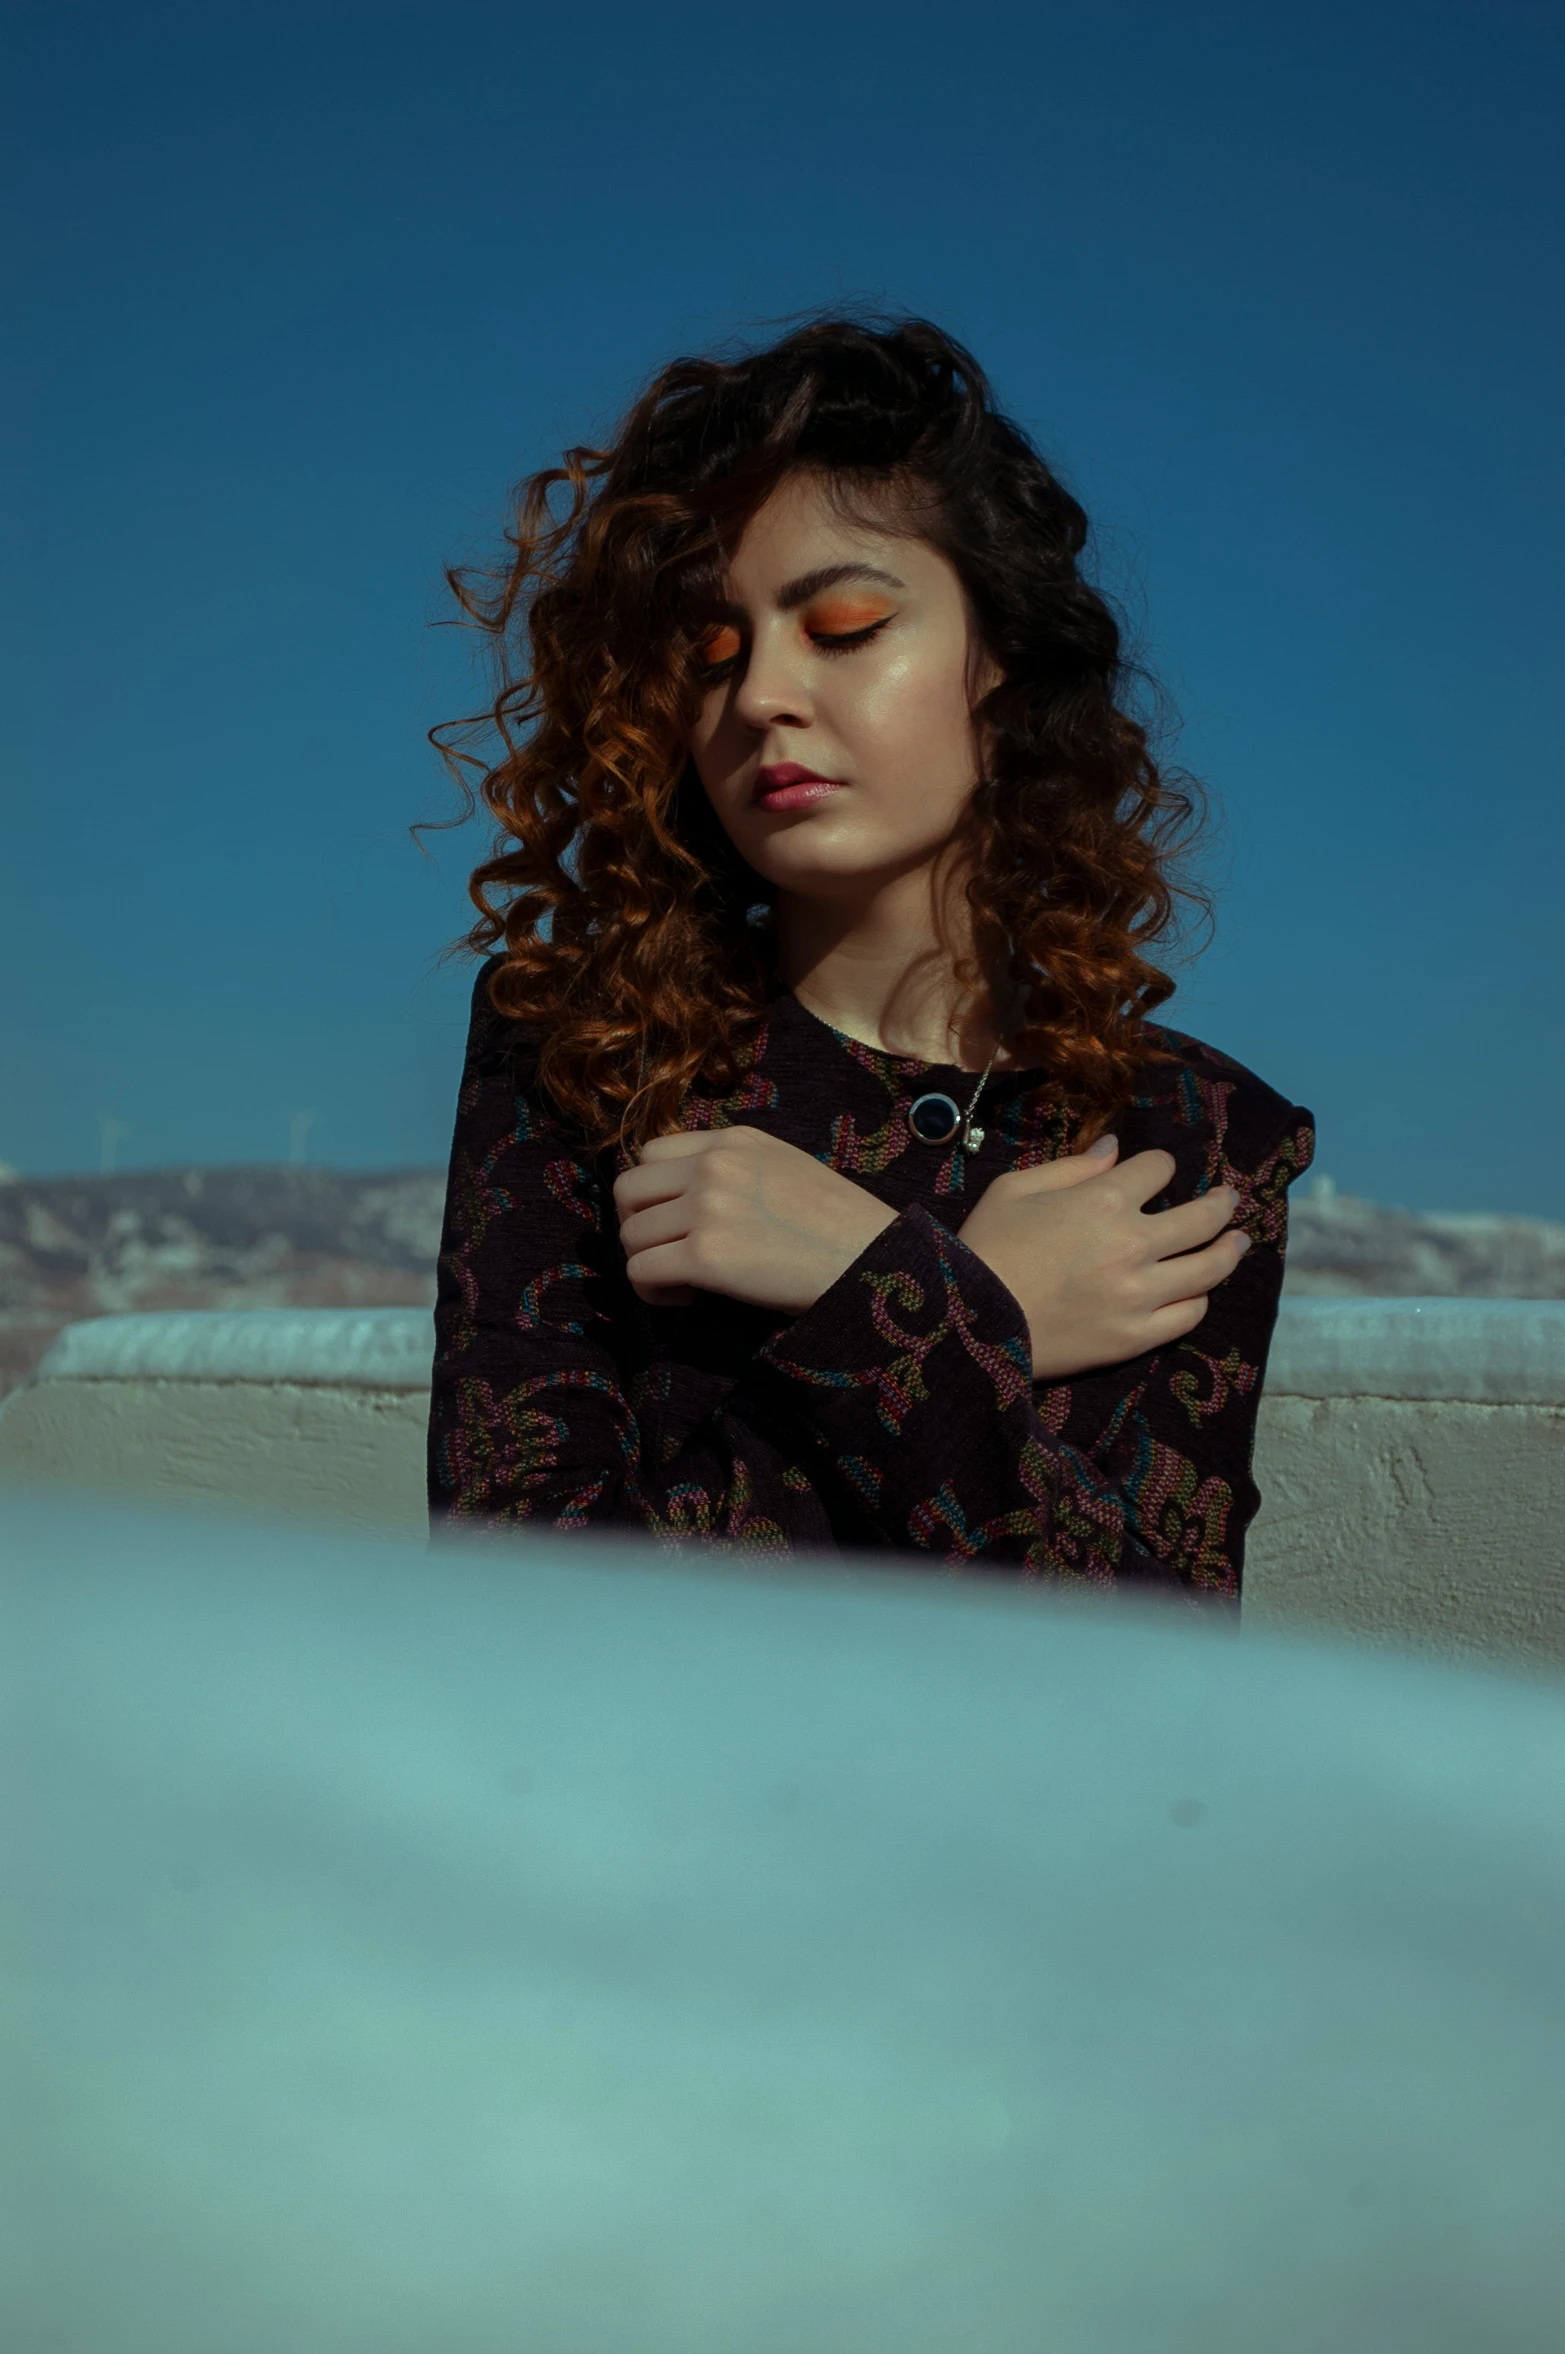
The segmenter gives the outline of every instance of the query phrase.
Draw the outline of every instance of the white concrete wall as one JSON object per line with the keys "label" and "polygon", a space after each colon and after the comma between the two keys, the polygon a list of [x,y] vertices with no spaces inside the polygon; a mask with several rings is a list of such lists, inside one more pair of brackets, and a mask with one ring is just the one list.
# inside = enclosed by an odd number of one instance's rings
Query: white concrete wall
{"label": "white concrete wall", "polygon": [[1384,1638],[1417,1640],[1445,1651],[1529,1654],[1565,1663],[1565,1406],[1352,1396],[1322,1399],[1272,1392],[1262,1401],[1255,1470],[1265,1501],[1250,1538],[1245,1589],[1247,1622],[1294,1620]]}
{"label": "white concrete wall", "polygon": [[77,1324],[60,1333],[31,1382],[0,1406],[0,1480],[69,1486],[87,1492],[257,1512],[278,1518],[394,1536],[422,1535],[427,1527],[423,1453],[432,1339],[431,1318],[419,1309],[293,1310],[118,1315]]}
{"label": "white concrete wall", "polygon": [[[1266,1502],[1250,1538],[1246,1620],[1327,1625],[1372,1638],[1565,1662],[1565,1301],[1311,1299],[1285,1303],[1260,1418],[1255,1471]],[[259,1513],[404,1537],[424,1530],[423,1441],[432,1328],[424,1311],[384,1309],[117,1316],[75,1325],[60,1336],[33,1381],[0,1408],[0,1479]]]}

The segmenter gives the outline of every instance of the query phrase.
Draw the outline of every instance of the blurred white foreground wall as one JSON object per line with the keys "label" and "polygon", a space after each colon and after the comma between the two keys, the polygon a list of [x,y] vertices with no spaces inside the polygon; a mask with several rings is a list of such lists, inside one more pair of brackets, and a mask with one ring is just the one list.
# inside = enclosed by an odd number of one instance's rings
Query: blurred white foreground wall
{"label": "blurred white foreground wall", "polygon": [[[1511,1653],[1565,1662],[1565,1302],[1431,1298],[1285,1300],[1260,1417],[1256,1471],[1265,1501],[1248,1548],[1247,1625],[1287,1619],[1426,1643],[1450,1651]],[[31,1382],[0,1408],[0,1480],[50,1483],[409,1536],[425,1529],[423,1452],[432,1328],[418,1309],[114,1315],[67,1328]]]}
{"label": "blurred white foreground wall", "polygon": [[1557,1684],[1258,1635],[1242,1643],[1177,1609],[1071,1603],[992,1582],[688,1568],[629,1544],[424,1547],[0,1498],[8,1862],[1,1884],[8,2173],[0,2344],[17,2354],[1542,2354],[1565,2345],[1565,1691]]}

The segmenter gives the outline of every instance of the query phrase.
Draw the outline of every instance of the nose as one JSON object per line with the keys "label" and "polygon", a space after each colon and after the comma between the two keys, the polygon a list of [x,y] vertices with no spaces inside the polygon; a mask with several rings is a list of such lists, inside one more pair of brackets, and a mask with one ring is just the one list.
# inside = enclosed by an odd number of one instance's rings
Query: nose
{"label": "nose", "polygon": [[735,714],[750,728],[763,733],[773,726],[808,726],[813,715],[813,695],[805,668],[805,653],[801,632],[781,616],[782,626],[757,630],[734,700]]}

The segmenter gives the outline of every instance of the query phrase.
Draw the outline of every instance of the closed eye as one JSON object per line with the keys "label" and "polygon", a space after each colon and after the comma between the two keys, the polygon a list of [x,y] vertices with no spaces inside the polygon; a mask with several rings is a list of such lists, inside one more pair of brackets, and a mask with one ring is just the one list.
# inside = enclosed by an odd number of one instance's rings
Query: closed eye
{"label": "closed eye", "polygon": [[845,631],[830,631],[811,629],[808,633],[811,643],[819,650],[829,655],[848,652],[870,642],[881,633],[893,617],[886,614],[865,626]]}
{"label": "closed eye", "polygon": [[742,639],[739,630],[731,624],[717,624],[707,631],[694,650],[694,666],[698,678],[705,684],[715,683],[731,671],[742,650]]}
{"label": "closed eye", "polygon": [[[739,628],[730,623],[717,623],[708,629],[693,649],[693,666],[698,682],[704,686],[714,686],[732,674],[744,655],[744,638]],[[895,617],[894,613],[877,613],[872,619],[844,628],[824,628],[807,617],[803,631],[810,645],[827,657],[850,653],[874,640]],[[821,614],[820,621],[849,620],[853,608]]]}

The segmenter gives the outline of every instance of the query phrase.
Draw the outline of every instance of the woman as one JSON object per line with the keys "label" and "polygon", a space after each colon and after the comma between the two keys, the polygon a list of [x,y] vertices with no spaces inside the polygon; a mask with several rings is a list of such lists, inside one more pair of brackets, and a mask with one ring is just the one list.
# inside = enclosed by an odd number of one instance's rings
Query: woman
{"label": "woman", "polygon": [[1189,813],[1125,708],[1116,624],[1078,568],[1086,520],[1022,434],[997,412],[973,359],[930,325],[823,321],[738,362],[679,362],[657,377],[606,454],[578,449],[527,485],[499,580],[453,586],[502,655],[495,758],[449,748],[460,775],[475,766],[503,842],[472,880],[480,970],[454,1144],[440,1280],[430,1453],[432,1513],[499,1526],[627,1526],[760,1548],[873,1548],[1099,1586],[1149,1582],[1237,1597],[1256,1407],[1282,1275],[1286,1187],[1311,1156],[1310,1119],[1221,1054],[1146,1019],[1172,986],[1146,955],[1174,914],[1170,856]]}

